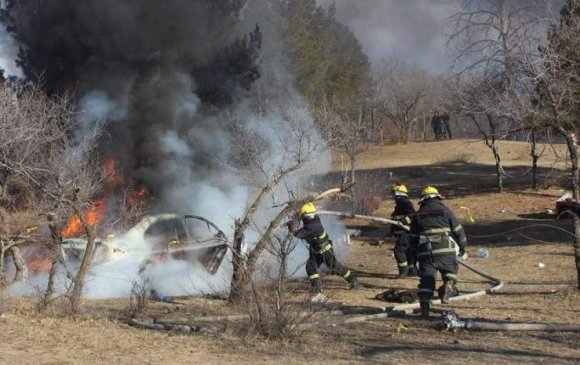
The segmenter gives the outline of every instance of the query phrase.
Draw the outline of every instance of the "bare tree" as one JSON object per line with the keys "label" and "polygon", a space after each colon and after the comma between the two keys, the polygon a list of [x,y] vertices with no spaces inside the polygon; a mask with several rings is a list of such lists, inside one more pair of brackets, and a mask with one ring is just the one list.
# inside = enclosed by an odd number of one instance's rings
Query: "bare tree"
{"label": "bare tree", "polygon": [[400,142],[407,143],[413,130],[418,116],[421,110],[421,103],[428,95],[431,75],[415,66],[407,64],[405,61],[397,57],[392,57],[382,63],[376,75],[376,104],[380,113],[394,126],[398,133]]}
{"label": "bare tree", "polygon": [[488,84],[493,83],[495,79],[476,79],[468,78],[465,74],[463,80],[456,82],[455,95],[460,112],[468,117],[473,122],[477,129],[483,137],[485,143],[490,149],[494,155],[498,191],[503,193],[503,178],[505,174],[502,163],[499,142],[509,132],[513,119],[502,116],[497,113],[497,103],[494,102],[495,96],[493,93],[493,87]]}
{"label": "bare tree", "polygon": [[34,227],[39,213],[39,201],[43,199],[41,186],[50,172],[50,162],[54,155],[56,147],[66,139],[66,129],[69,125],[70,111],[68,107],[69,100],[65,97],[52,99],[46,97],[38,87],[17,85],[16,88],[0,87],[0,132],[2,136],[0,143],[0,239],[2,248],[0,255],[1,263],[6,252],[10,253],[17,269],[16,280],[26,279],[26,266],[18,247],[31,242],[30,227]]}
{"label": "bare tree", "polygon": [[[560,23],[552,27],[548,34],[548,45],[542,49],[543,62],[531,64],[539,66],[531,72],[536,75],[536,98],[538,117],[548,127],[552,129],[565,140],[571,164],[570,170],[571,184],[574,199],[580,200],[580,170],[578,156],[578,129],[580,117],[580,16],[580,2],[576,0],[568,0],[562,9]],[[580,289],[580,218],[574,214],[575,241],[575,258],[578,282],[578,289]]]}
{"label": "bare tree", "polygon": [[[527,1],[499,0],[490,0],[480,1],[468,0],[463,3],[462,10],[449,18],[453,31],[446,42],[455,55],[454,69],[463,77],[465,89],[459,93],[459,111],[469,116],[476,125],[493,154],[496,161],[496,168],[498,191],[502,192],[504,171],[501,162],[501,155],[496,141],[511,130],[521,128],[524,122],[522,113],[513,113],[522,103],[529,104],[530,100],[521,90],[522,80],[527,77],[525,70],[529,56],[538,45],[543,29],[541,20],[546,8],[546,2],[534,0]],[[487,128],[483,128],[484,122]]]}
{"label": "bare tree", "polygon": [[91,219],[90,213],[95,204],[97,198],[102,192],[106,175],[98,157],[98,139],[101,134],[101,128],[96,128],[81,141],[69,139],[62,144],[55,158],[51,161],[53,174],[43,187],[44,191],[49,198],[49,202],[54,204],[54,210],[56,217],[71,217],[79,223],[87,238],[87,244],[79,268],[74,277],[70,300],[72,312],[78,311],[83,292],[85,281],[93,256],[97,234],[98,222]]}
{"label": "bare tree", "polygon": [[[324,128],[323,133],[330,145],[343,151],[348,158],[348,167],[344,166],[344,170],[350,175],[350,182],[354,184],[356,180],[357,156],[369,149],[369,145],[366,140],[367,132],[371,127],[369,116],[369,107],[362,102],[359,102],[354,109],[350,110],[337,103],[331,104],[326,102],[322,109],[319,118]],[[357,207],[357,193],[356,188],[351,190],[351,209],[354,214]]]}
{"label": "bare tree", "polygon": [[[26,244],[47,245],[57,258],[58,244],[60,240],[59,227],[72,216],[76,216],[88,237],[88,242],[80,268],[73,280],[71,303],[74,310],[78,309],[85,278],[92,256],[96,234],[94,224],[87,219],[87,214],[101,188],[104,175],[97,158],[97,149],[100,128],[80,141],[74,139],[71,133],[76,115],[72,99],[66,95],[49,97],[36,85],[25,85],[18,89],[0,89],[0,130],[5,137],[0,142],[0,169],[2,174],[0,204],[1,202],[0,218],[3,223],[0,228],[1,257],[7,249],[12,253],[17,269],[25,265],[17,250],[18,246]],[[33,234],[45,216],[50,216],[51,237],[47,239]],[[49,280],[45,304],[53,291],[53,282]],[[26,222],[18,224],[18,220]],[[54,275],[54,267],[50,270]]]}
{"label": "bare tree", "polygon": [[[231,300],[238,299],[249,282],[254,271],[257,260],[269,244],[275,230],[295,207],[288,203],[264,224],[255,221],[256,213],[281,184],[286,183],[289,177],[323,152],[325,144],[312,129],[312,125],[306,122],[308,116],[305,111],[293,109],[283,111],[282,119],[272,118],[269,125],[269,130],[265,131],[261,128],[253,128],[233,122],[233,126],[237,132],[234,149],[236,158],[228,164],[255,190],[255,197],[246,209],[242,217],[236,220],[233,239],[233,275],[230,294]],[[259,231],[259,238],[249,253],[243,252],[244,238],[249,227]]]}

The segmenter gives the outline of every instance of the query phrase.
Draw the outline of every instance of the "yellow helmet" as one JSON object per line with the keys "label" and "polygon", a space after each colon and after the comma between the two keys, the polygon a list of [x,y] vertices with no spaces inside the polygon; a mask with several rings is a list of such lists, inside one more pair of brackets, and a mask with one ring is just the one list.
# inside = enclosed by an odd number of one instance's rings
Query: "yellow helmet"
{"label": "yellow helmet", "polygon": [[421,202],[427,199],[433,198],[437,198],[442,199],[441,195],[439,194],[438,189],[433,186],[427,186],[422,190],[421,194],[421,198],[420,200]]}
{"label": "yellow helmet", "polygon": [[302,205],[300,209],[300,215],[302,215],[313,214],[317,212],[317,208],[316,207],[313,203],[307,203],[303,205]]}
{"label": "yellow helmet", "polygon": [[391,191],[396,195],[399,196],[407,196],[408,192],[407,186],[402,183],[395,183],[392,187]]}

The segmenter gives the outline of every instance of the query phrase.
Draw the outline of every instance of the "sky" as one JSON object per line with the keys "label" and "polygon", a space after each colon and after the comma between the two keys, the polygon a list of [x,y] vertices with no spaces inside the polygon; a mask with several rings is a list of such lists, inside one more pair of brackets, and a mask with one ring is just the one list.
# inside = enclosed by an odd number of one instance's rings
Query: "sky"
{"label": "sky", "polygon": [[[447,32],[446,25],[446,18],[457,12],[461,5],[461,0],[335,0],[338,20],[350,28],[361,43],[366,54],[374,65],[380,64],[381,60],[393,55],[399,56],[414,64],[431,71],[438,72],[445,71],[451,62],[447,54],[445,45]],[[321,6],[328,6],[334,0],[317,0]]]}

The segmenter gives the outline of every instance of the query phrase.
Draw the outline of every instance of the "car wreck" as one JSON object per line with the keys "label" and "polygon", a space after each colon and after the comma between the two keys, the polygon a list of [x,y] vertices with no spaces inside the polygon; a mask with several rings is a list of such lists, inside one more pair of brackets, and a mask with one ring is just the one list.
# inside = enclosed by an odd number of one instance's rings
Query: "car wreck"
{"label": "car wreck", "polygon": [[[136,256],[140,261],[139,274],[145,272],[150,265],[169,259],[186,261],[201,266],[210,274],[215,274],[224,261],[228,248],[228,241],[225,234],[217,226],[201,217],[192,215],[166,214],[148,215],[126,232],[118,236],[111,234],[104,238],[100,237],[95,240],[95,246],[92,259],[93,264],[101,264],[119,259],[127,255]],[[84,255],[88,241],[86,237],[64,238],[59,246],[59,262],[78,262]],[[28,259],[29,268],[32,274],[37,274],[49,271],[48,257],[37,252]],[[208,229],[202,234],[201,225],[205,225]]]}

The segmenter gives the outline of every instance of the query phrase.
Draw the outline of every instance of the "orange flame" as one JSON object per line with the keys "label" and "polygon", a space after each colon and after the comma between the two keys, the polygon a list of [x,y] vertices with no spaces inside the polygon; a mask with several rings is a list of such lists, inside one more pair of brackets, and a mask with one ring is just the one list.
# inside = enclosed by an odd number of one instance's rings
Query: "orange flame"
{"label": "orange flame", "polygon": [[[117,161],[113,158],[109,158],[105,160],[104,166],[107,182],[106,192],[105,196],[98,200],[86,213],[85,217],[88,224],[92,226],[102,222],[105,217],[105,212],[107,200],[107,194],[111,193],[121,185],[123,181],[117,168]],[[69,238],[82,235],[84,230],[81,220],[76,214],[69,219],[66,226],[62,233],[62,238]],[[143,203],[144,199],[148,197],[149,193],[145,187],[141,187],[134,191],[131,191],[128,195],[127,200],[128,206],[134,206],[139,203]]]}
{"label": "orange flame", "polygon": [[50,258],[44,257],[36,257],[34,258],[28,262],[28,268],[34,273],[32,274],[37,274],[40,272],[49,272],[52,266],[52,261]]}
{"label": "orange flame", "polygon": [[[86,214],[86,219],[88,224],[92,226],[96,225],[102,221],[105,215],[105,198],[100,198],[89,210]],[[73,215],[69,220],[66,227],[62,232],[62,238],[68,238],[80,235],[83,233],[84,229],[81,220],[77,215]]]}

